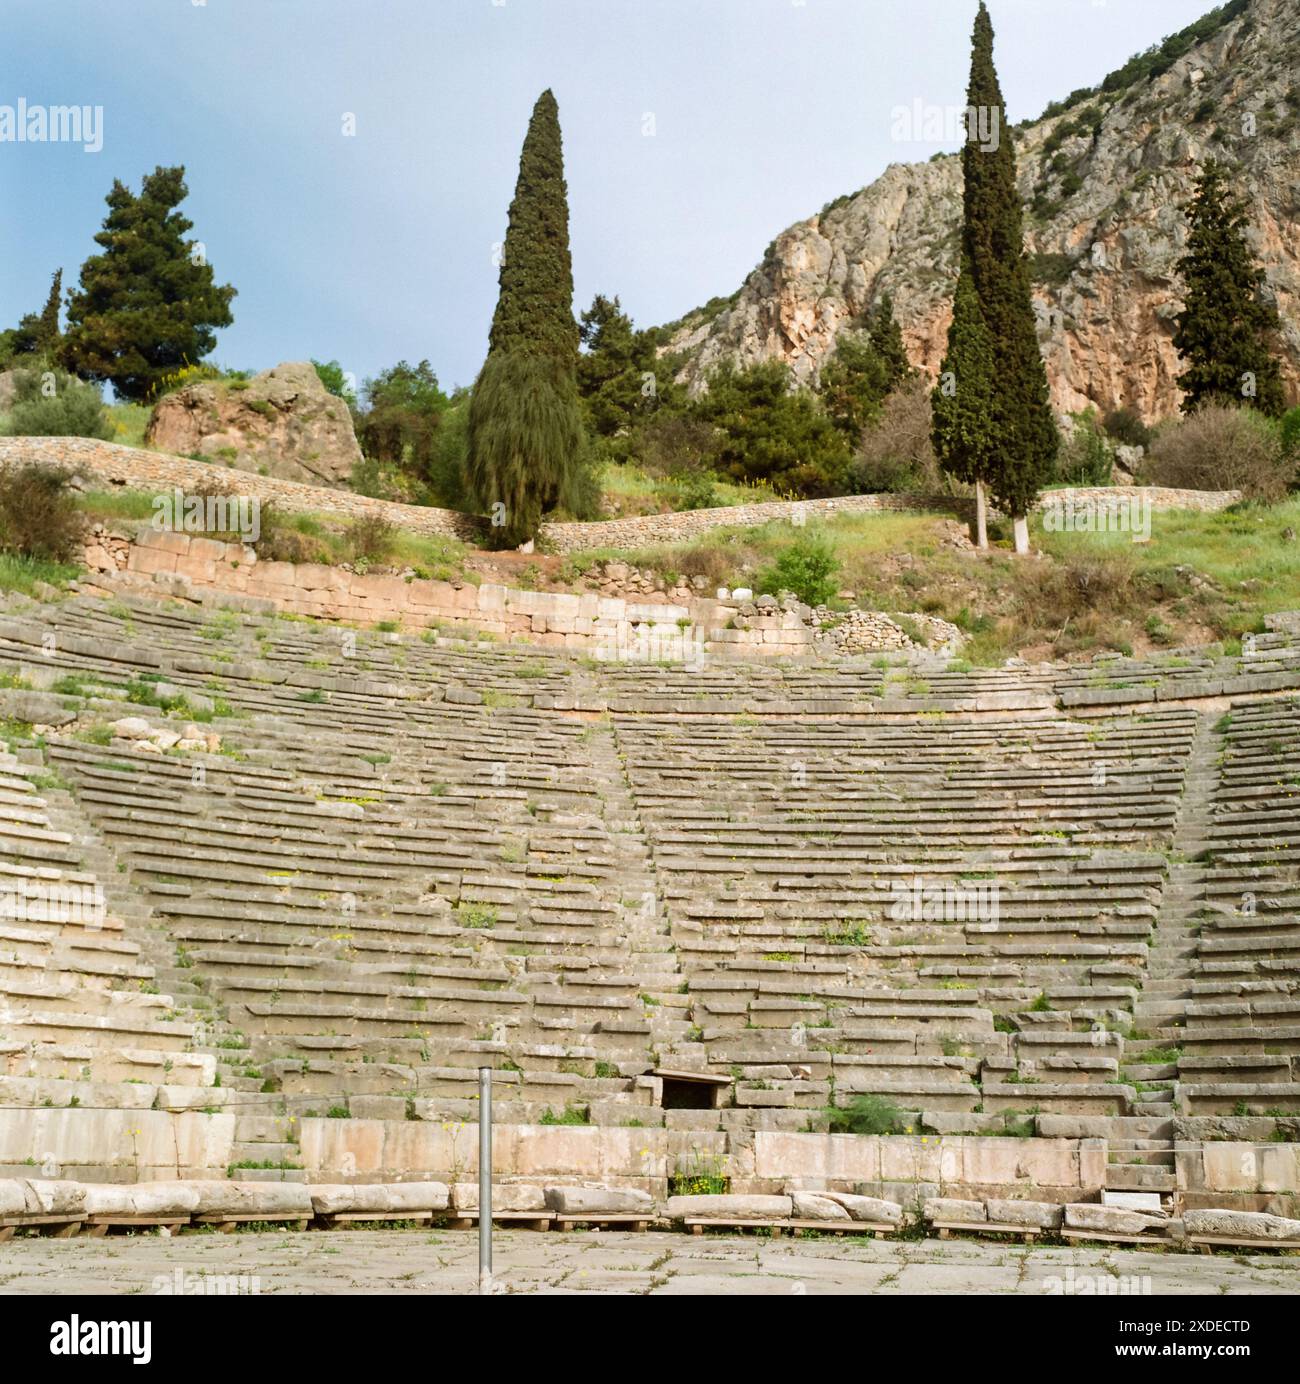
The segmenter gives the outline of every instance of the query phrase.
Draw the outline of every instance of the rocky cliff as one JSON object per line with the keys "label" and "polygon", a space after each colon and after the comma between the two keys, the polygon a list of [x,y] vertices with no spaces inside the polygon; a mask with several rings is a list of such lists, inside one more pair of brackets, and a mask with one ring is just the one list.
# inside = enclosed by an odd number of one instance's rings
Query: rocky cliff
{"label": "rocky cliff", "polygon": [[362,457],[346,402],[326,392],[311,362],[286,362],[245,380],[202,381],[164,396],[155,407],[144,438],[148,446],[183,456],[201,456],[227,462],[235,468],[308,484],[346,487]]}
{"label": "rocky cliff", "polygon": [[[1185,245],[1184,205],[1199,166],[1212,156],[1230,164],[1251,204],[1255,244],[1284,321],[1284,370],[1291,397],[1300,392],[1300,8],[1297,0],[1236,0],[1200,39],[1156,76],[1120,70],[1093,93],[1075,93],[1063,110],[1015,130],[1028,251],[1034,258],[1036,312],[1055,405],[1060,412],[1131,405],[1151,420],[1178,408],[1172,316],[1182,307],[1174,267]],[[873,184],[782,232],[736,295],[690,314],[676,328],[669,349],[687,353],[682,378],[696,389],[719,360],[785,359],[800,382],[814,382],[840,331],[858,325],[882,293],[891,293],[912,361],[935,374],[944,351],[957,270],[962,184],[958,154],[917,165],[893,164]]]}

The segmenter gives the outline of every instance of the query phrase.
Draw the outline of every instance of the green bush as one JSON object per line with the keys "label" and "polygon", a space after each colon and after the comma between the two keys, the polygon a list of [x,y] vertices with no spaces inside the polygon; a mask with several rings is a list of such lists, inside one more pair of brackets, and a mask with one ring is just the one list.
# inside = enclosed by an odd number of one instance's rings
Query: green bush
{"label": "green bush", "polygon": [[1103,421],[1104,432],[1118,445],[1150,447],[1152,439],[1152,432],[1135,410],[1128,406],[1109,411]]}
{"label": "green bush", "polygon": [[114,426],[97,387],[83,382],[60,370],[35,368],[15,371],[15,394],[5,432],[14,436],[77,436],[109,440],[114,434]]}
{"label": "green bush", "polygon": [[792,592],[802,601],[813,606],[824,604],[834,596],[836,588],[834,577],[839,565],[830,542],[820,534],[810,534],[798,539],[781,553],[775,563],[759,579],[763,591],[775,594],[784,590]]}
{"label": "green bush", "polygon": [[1099,427],[1094,410],[1090,409],[1083,413],[1074,415],[1075,427],[1068,439],[1063,439],[1057,454],[1054,476],[1057,483],[1088,486],[1106,486],[1112,484],[1113,456],[1106,436]]}
{"label": "green bush", "polygon": [[846,1107],[829,1107],[827,1112],[830,1132],[872,1135],[891,1135],[900,1133],[907,1127],[902,1112],[894,1105],[881,1097],[872,1095],[859,1095]]}
{"label": "green bush", "polygon": [[66,473],[53,467],[33,465],[17,468],[0,470],[0,550],[25,557],[54,562],[65,562],[77,557],[84,524]]}

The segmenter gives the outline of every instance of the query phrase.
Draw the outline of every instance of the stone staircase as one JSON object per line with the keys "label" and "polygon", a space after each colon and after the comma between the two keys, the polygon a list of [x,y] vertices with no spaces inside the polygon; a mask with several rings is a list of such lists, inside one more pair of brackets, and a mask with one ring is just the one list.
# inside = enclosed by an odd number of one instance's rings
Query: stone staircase
{"label": "stone staircase", "polygon": [[1134,1035],[1126,1043],[1125,1071],[1139,1092],[1131,1119],[1120,1121],[1111,1144],[1108,1189],[1154,1191],[1167,1195],[1175,1193],[1173,1120],[1179,1073],[1177,1059],[1187,1003],[1192,997],[1199,926],[1197,919],[1204,900],[1204,868],[1196,859],[1205,848],[1219,776],[1215,713],[1198,713],[1198,722],[1184,777],[1184,787],[1170,851],[1168,880],[1163,892],[1147,966],[1147,978],[1134,1009]]}

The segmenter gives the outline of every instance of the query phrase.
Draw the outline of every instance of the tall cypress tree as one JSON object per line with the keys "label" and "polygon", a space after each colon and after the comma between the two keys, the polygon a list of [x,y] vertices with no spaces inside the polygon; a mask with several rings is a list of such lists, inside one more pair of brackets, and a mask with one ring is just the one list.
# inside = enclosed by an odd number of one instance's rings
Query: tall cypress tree
{"label": "tall cypress tree", "polygon": [[1184,392],[1182,410],[1189,414],[1205,403],[1250,404],[1269,416],[1281,415],[1285,406],[1280,366],[1270,349],[1270,339],[1281,330],[1277,308],[1262,298],[1264,273],[1254,260],[1246,238],[1248,202],[1230,195],[1225,168],[1212,160],[1197,178],[1194,196],[1184,210],[1189,224],[1188,248],[1177,266],[1185,282],[1185,307],[1176,319],[1174,343],[1186,368],[1177,381]]}
{"label": "tall cypress tree", "polygon": [[209,354],[217,344],[214,329],[231,325],[232,286],[217,286],[212,269],[187,236],[193,224],[175,208],[188,194],[182,166],[158,169],[144,178],[139,197],[117,180],[107,198],[109,213],[95,239],[103,251],[83,263],[79,288],[69,296],[67,329],[60,350],[60,363],[86,380],[111,382],[118,394],[129,400],[146,399],[162,377]]}
{"label": "tall cypress tree", "polygon": [[870,342],[885,369],[887,381],[887,392],[891,391],[911,375],[912,369],[903,341],[900,327],[895,317],[892,296],[886,293],[880,299],[872,318],[869,334]]}
{"label": "tall cypress tree", "polygon": [[944,472],[976,488],[978,546],[988,548],[985,489],[993,470],[992,400],[994,371],[991,341],[984,319],[969,258],[963,256],[946,353],[932,398],[932,444]]}
{"label": "tall cypress tree", "polygon": [[1027,514],[1055,459],[1058,440],[1032,306],[1030,269],[1023,242],[1023,213],[1016,182],[1016,160],[1003,96],[993,60],[993,27],[983,0],[974,25],[968,103],[970,126],[962,153],[964,188],[963,257],[968,258],[996,370],[992,371],[989,405],[991,471],[988,479],[995,502],[1014,519],[1016,552],[1028,552]]}
{"label": "tall cypress tree", "polygon": [[467,478],[478,505],[492,513],[495,541],[504,546],[516,546],[534,538],[544,512],[561,504],[574,511],[583,508],[588,456],[576,384],[579,332],[572,311],[573,286],[569,244],[567,200],[557,102],[548,89],[535,105],[523,145],[514,200],[511,204],[499,278],[499,297],[491,329],[488,357],[475,385],[469,412]]}

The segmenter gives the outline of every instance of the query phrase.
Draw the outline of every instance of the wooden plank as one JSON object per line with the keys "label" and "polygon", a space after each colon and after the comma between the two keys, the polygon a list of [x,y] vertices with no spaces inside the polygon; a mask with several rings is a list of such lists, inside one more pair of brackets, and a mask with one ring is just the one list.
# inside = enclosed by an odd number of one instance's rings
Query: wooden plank
{"label": "wooden plank", "polygon": [[1029,1242],[1046,1233],[1056,1233],[1055,1228],[984,1222],[971,1222],[939,1221],[930,1221],[931,1226],[939,1231],[939,1238],[948,1239],[953,1231],[970,1232],[980,1234],[1002,1234],[1018,1236]]}
{"label": "wooden plank", "polygon": [[1273,1240],[1212,1235],[1192,1235],[1187,1237],[1187,1242],[1206,1253],[1211,1253],[1214,1246],[1221,1246],[1248,1249],[1267,1249],[1300,1250],[1300,1240]]}
{"label": "wooden plank", "polygon": [[328,1228],[333,1229],[344,1223],[355,1222],[406,1221],[431,1222],[435,1213],[431,1210],[402,1212],[386,1211],[360,1212],[344,1212],[321,1214],[315,1218],[320,1221]]}
{"label": "wooden plank", "polygon": [[682,1222],[694,1234],[702,1234],[704,1228],[725,1229],[768,1229],[777,1237],[788,1230],[796,1234],[803,1230],[828,1231],[832,1233],[893,1235],[901,1228],[892,1224],[857,1221],[834,1221],[789,1219],[770,1219],[766,1220],[723,1218],[705,1218],[687,1217]]}
{"label": "wooden plank", "polygon": [[615,1213],[605,1214],[592,1212],[585,1214],[554,1213],[552,1224],[562,1231],[570,1230],[581,1224],[604,1225],[629,1225],[637,1232],[644,1232],[647,1228],[651,1217],[644,1213]]}
{"label": "wooden plank", "polygon": [[1063,1238],[1074,1240],[1118,1242],[1139,1245],[1147,1244],[1166,1245],[1175,1243],[1168,1234],[1126,1234],[1082,1229],[1071,1227],[1064,1227],[1061,1232]]}

